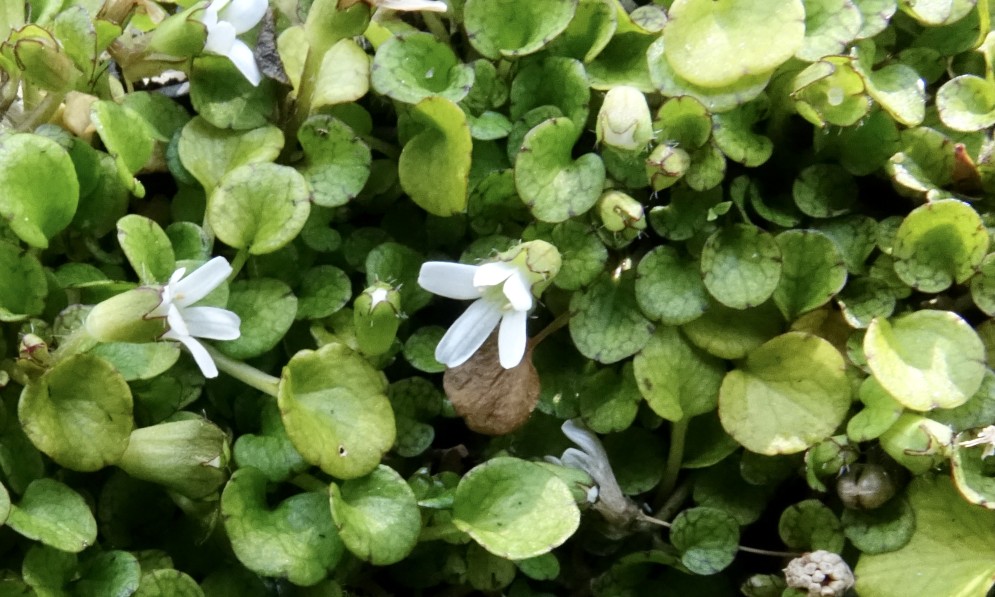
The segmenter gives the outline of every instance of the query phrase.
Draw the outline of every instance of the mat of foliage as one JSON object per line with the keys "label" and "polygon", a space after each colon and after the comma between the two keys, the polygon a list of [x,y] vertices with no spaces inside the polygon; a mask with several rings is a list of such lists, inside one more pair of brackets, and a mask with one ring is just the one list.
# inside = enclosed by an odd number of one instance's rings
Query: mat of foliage
{"label": "mat of foliage", "polygon": [[0,9],[0,596],[445,595],[668,595],[984,597],[995,580],[995,233],[995,7],[983,0],[513,0],[11,0]]}

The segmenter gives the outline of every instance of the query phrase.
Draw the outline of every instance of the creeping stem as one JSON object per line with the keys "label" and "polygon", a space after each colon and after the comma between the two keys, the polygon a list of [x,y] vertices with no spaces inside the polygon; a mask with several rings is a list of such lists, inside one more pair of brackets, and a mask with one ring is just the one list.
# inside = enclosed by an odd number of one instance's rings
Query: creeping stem
{"label": "creeping stem", "polygon": [[208,344],[204,345],[219,370],[246,384],[275,398],[278,394],[279,379],[240,361],[229,358]]}

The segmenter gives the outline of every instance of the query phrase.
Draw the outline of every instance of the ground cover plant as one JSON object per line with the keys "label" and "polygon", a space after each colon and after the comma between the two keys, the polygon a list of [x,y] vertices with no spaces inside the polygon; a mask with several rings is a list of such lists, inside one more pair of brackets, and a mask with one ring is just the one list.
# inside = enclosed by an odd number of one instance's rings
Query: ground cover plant
{"label": "ground cover plant", "polygon": [[176,0],[28,0],[0,4],[0,595],[487,595],[984,597],[995,581],[995,289],[995,144],[995,37],[988,0]]}

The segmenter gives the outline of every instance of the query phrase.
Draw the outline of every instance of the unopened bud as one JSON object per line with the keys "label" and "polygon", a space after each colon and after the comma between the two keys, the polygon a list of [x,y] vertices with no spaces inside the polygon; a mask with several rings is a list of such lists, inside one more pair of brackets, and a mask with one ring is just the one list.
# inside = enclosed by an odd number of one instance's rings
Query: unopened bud
{"label": "unopened bud", "polygon": [[690,166],[691,160],[687,152],[678,147],[666,144],[661,144],[654,149],[646,160],[646,172],[654,190],[659,191],[667,188],[673,185],[684,176]]}
{"label": "unopened bud", "polygon": [[193,56],[201,53],[205,45],[207,37],[207,28],[201,20],[207,3],[200,2],[181,12],[171,16],[162,21],[150,35],[149,47],[152,51],[179,57]]}
{"label": "unopened bud", "polygon": [[162,301],[161,290],[153,287],[139,287],[114,296],[96,305],[90,312],[85,321],[86,330],[93,338],[101,342],[125,342],[140,343],[154,341],[167,331],[167,324],[165,318],[149,318],[148,316]]}
{"label": "unopened bud", "polygon": [[599,142],[609,146],[628,151],[640,150],[648,144],[653,138],[652,118],[644,94],[636,88],[627,86],[620,86],[610,89],[606,95],[597,119],[596,132]]}
{"label": "unopened bud", "polygon": [[396,289],[386,283],[377,283],[365,290],[355,299],[353,311],[354,326],[357,342],[361,351],[368,355],[379,355],[387,352],[393,343],[401,320],[400,294]]}
{"label": "unopened bud", "polygon": [[619,191],[607,191],[598,201],[598,213],[604,227],[611,232],[620,232],[630,229],[640,231],[646,228],[645,214],[642,204],[630,196]]}
{"label": "unopened bud", "polygon": [[501,261],[523,265],[527,273],[527,278],[533,289],[533,294],[539,296],[551,282],[558,272],[562,264],[562,259],[559,252],[555,246],[545,241],[538,240],[522,243],[500,254],[497,258]]}

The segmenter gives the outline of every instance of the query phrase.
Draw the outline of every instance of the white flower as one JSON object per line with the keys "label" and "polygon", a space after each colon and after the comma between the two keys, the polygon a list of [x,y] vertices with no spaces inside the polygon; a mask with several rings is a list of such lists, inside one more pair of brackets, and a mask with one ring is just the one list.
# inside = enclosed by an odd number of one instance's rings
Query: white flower
{"label": "white flower", "polygon": [[240,336],[240,318],[234,313],[222,308],[206,306],[190,306],[202,299],[225,281],[232,271],[231,265],[222,257],[215,257],[184,278],[186,267],[176,270],[161,291],[162,303],[148,314],[148,318],[165,317],[170,329],[161,337],[182,343],[190,352],[206,378],[217,378],[218,370],[207,350],[196,338],[220,340],[234,340]]}
{"label": "white flower", "polygon": [[613,472],[606,452],[597,436],[581,424],[572,419],[565,422],[561,428],[564,434],[581,449],[569,448],[565,451],[560,459],[550,457],[546,459],[568,467],[585,471],[594,481],[596,485],[588,495],[588,500],[593,503],[599,499],[603,502],[611,504],[621,504],[627,502]]}
{"label": "white flower", "polygon": [[373,4],[378,8],[384,8],[399,11],[417,11],[446,12],[448,7],[445,2],[438,0],[373,0]]}
{"label": "white flower", "polygon": [[214,0],[205,10],[202,20],[208,31],[204,51],[227,57],[253,86],[258,86],[261,80],[261,75],[250,47],[235,37],[250,30],[258,24],[265,14],[268,6],[267,0]]}
{"label": "white flower", "polygon": [[527,314],[533,305],[529,273],[523,265],[497,261],[477,266],[444,262],[427,262],[422,265],[418,280],[421,287],[437,295],[460,300],[477,299],[452,325],[437,345],[435,359],[451,368],[459,366],[468,360],[481,346],[500,322],[498,342],[500,365],[506,369],[514,368],[520,363],[525,353],[527,342]]}
{"label": "white flower", "polygon": [[641,150],[652,140],[653,134],[652,117],[644,94],[636,88],[627,86],[617,86],[608,91],[598,115],[596,126],[597,139],[606,145],[629,151]]}
{"label": "white flower", "polygon": [[971,447],[984,445],[985,447],[982,457],[987,458],[995,454],[995,425],[989,425],[979,431],[975,439],[960,442],[958,446],[967,447]]}

